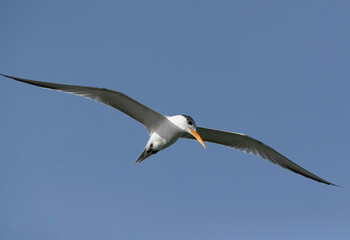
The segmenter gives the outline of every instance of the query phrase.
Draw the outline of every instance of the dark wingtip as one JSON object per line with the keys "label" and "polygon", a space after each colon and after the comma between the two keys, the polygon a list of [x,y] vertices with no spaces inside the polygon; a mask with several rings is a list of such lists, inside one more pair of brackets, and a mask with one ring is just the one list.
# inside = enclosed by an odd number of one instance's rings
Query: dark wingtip
{"label": "dark wingtip", "polygon": [[315,180],[321,183],[323,183],[330,186],[341,187],[342,189],[342,186],[337,185],[322,179],[322,181],[318,180]]}
{"label": "dark wingtip", "polygon": [[335,186],[335,187],[344,188],[342,186],[331,183],[328,183],[328,185]]}
{"label": "dark wingtip", "polygon": [[15,77],[4,74],[2,74],[0,72],[0,75],[2,75],[2,76],[16,80],[17,80]]}

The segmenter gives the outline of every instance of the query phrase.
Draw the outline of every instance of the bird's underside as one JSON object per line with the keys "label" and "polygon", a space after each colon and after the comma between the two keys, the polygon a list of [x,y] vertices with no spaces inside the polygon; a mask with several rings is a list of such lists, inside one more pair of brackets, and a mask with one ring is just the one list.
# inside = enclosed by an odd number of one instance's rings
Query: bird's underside
{"label": "bird's underside", "polygon": [[[61,84],[31,80],[0,74],[1,75],[14,80],[43,88],[65,92],[77,95],[91,99],[112,107],[124,113],[145,126],[150,136],[150,139],[144,150],[136,161],[137,163],[165,148],[172,144],[180,137],[191,139],[197,139],[205,148],[204,141],[219,144],[259,156],[273,163],[306,177],[325,184],[334,185],[310,172],[291,161],[270,147],[255,139],[243,134],[212,129],[200,127],[197,128],[192,118],[185,115],[179,115],[168,117],[162,115],[120,92],[114,91],[108,89],[91,87]],[[157,137],[152,140],[152,136],[156,136],[157,133]]]}

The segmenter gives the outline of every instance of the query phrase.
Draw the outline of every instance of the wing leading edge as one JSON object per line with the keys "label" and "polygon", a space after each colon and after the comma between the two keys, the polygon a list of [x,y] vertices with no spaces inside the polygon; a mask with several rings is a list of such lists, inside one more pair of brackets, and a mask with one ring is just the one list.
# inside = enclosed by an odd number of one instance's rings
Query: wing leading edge
{"label": "wing leading edge", "polygon": [[158,127],[160,123],[166,119],[163,115],[160,114],[120,92],[114,91],[108,89],[82,86],[70,85],[53,83],[47,82],[37,81],[26,79],[0,74],[1,75],[15,80],[21,82],[48,89],[60,91],[88,98],[101,103],[112,107],[124,113],[142,124],[146,127],[149,134],[150,134]]}
{"label": "wing leading edge", "polygon": [[[253,138],[243,134],[212,129],[200,127],[197,127],[197,131],[200,135],[204,141],[205,141],[222,145],[242,151],[248,153],[259,156],[264,159],[268,160],[284,168],[292,171],[303,176],[314,180],[323,183],[330,185],[336,185],[329,182],[317,176],[296,164],[287,158],[270,147],[259,141]],[[185,138],[194,139],[190,134],[184,136]]]}

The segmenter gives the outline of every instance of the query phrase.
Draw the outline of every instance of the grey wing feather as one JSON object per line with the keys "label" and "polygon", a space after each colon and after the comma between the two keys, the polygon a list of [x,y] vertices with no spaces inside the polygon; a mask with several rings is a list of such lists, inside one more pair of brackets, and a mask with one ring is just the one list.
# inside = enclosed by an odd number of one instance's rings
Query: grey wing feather
{"label": "grey wing feather", "polygon": [[136,101],[131,98],[120,92],[114,91],[108,89],[91,87],[71,85],[61,84],[31,80],[0,74],[6,77],[22,82],[44,88],[60,91],[77,95],[88,98],[112,107],[122,112],[136,120],[146,126],[148,132],[151,134],[165,118],[164,116]]}
{"label": "grey wing feather", "polygon": [[[275,164],[311,179],[320,182],[330,185],[335,185],[317,176],[296,164],[288,159],[284,156],[265,144],[253,138],[243,134],[212,129],[199,127],[198,126],[197,131],[204,141],[210,142],[227,146],[248,153],[259,156],[264,159],[268,160]],[[193,138],[189,133],[183,137],[193,139]]]}

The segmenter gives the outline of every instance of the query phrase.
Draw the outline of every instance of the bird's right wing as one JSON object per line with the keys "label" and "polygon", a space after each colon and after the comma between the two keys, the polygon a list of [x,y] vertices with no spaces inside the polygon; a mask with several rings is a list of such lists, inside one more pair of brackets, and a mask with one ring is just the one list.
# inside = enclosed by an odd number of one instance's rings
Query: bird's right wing
{"label": "bird's right wing", "polygon": [[[223,145],[232,148],[239,150],[255,155],[259,156],[264,159],[268,160],[275,164],[311,179],[320,182],[330,185],[335,185],[317,176],[296,164],[288,159],[284,156],[265,144],[253,138],[243,134],[239,133],[230,132],[207,128],[197,127],[197,131],[204,141],[210,142]],[[189,133],[183,137],[187,138],[194,139]]]}
{"label": "bird's right wing", "polygon": [[141,123],[145,126],[150,134],[158,127],[160,123],[166,119],[164,116],[136,101],[122,93],[103,88],[87,87],[83,86],[69,85],[38,81],[31,80],[0,74],[1,75],[21,82],[48,89],[60,91],[84,97],[88,98],[112,107],[122,112]]}

